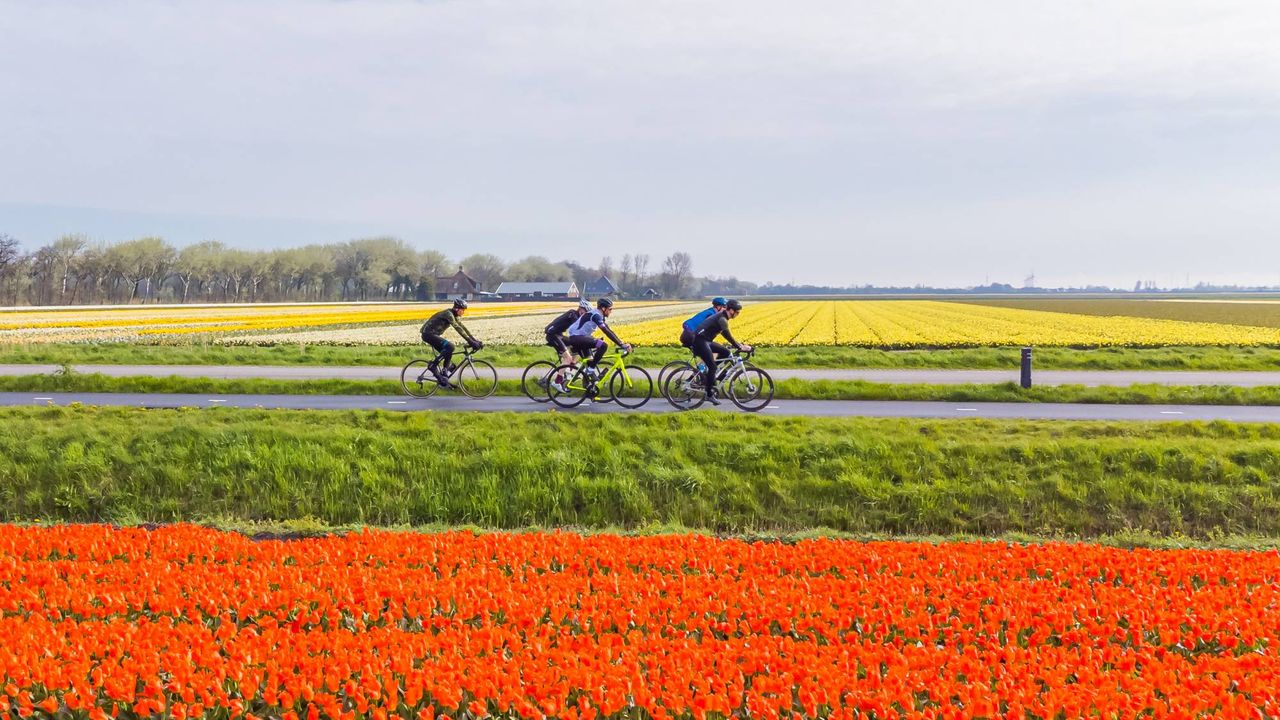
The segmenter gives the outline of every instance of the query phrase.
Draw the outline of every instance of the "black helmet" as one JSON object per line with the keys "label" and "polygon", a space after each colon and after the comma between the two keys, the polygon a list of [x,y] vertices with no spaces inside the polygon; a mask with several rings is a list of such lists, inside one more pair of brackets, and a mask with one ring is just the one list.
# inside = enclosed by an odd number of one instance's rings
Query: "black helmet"
{"label": "black helmet", "polygon": [[727,310],[728,309],[739,311],[742,309],[742,304],[739,300],[735,299],[729,299],[726,303]]}
{"label": "black helmet", "polygon": [[611,308],[614,304],[610,298],[606,297],[602,297],[597,300],[597,307],[602,309],[605,308]]}
{"label": "black helmet", "polygon": [[453,309],[467,309],[469,306],[468,302],[465,299],[459,298],[454,300],[453,305]]}

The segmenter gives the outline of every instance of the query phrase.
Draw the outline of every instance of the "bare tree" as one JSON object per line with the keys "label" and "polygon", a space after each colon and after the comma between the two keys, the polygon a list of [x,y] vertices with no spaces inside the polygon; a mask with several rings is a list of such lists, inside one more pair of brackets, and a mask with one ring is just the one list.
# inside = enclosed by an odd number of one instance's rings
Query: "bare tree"
{"label": "bare tree", "polygon": [[666,258],[663,263],[662,281],[664,292],[669,296],[679,296],[684,292],[692,275],[692,257],[686,252],[676,252]]}
{"label": "bare tree", "polygon": [[599,270],[601,276],[608,277],[613,273],[612,259],[609,255],[602,258],[600,263]]}
{"label": "bare tree", "polygon": [[635,281],[637,288],[643,285],[646,281],[650,259],[649,254],[637,254],[634,258]]}
{"label": "bare tree", "polygon": [[[15,284],[13,279],[17,269],[21,255],[18,241],[8,234],[0,233],[0,293],[2,293],[7,279],[11,286]],[[4,295],[0,294],[0,299]]]}
{"label": "bare tree", "polygon": [[629,281],[629,277],[633,271],[634,263],[631,253],[626,253],[622,258],[619,271],[619,276],[618,285],[620,290],[627,292],[634,289],[632,285]]}

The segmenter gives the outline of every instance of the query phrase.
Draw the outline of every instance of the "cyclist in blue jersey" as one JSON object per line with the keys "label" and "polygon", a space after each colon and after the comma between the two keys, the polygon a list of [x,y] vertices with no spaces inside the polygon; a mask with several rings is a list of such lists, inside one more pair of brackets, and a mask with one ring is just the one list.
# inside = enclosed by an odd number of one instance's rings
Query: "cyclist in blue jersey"
{"label": "cyclist in blue jersey", "polygon": [[688,348],[692,348],[695,333],[699,325],[714,314],[725,311],[726,299],[722,297],[717,297],[712,300],[712,306],[694,315],[682,323],[682,331],[679,339],[682,346]]}
{"label": "cyclist in blue jersey", "polygon": [[728,348],[716,341],[721,335],[740,352],[751,352],[752,346],[738,342],[729,330],[729,320],[736,318],[742,310],[742,304],[736,299],[727,300],[725,312],[712,314],[698,326],[694,333],[693,351],[702,360],[706,367],[703,380],[707,401],[714,405],[719,405],[715,384],[717,373],[716,359],[729,356]]}

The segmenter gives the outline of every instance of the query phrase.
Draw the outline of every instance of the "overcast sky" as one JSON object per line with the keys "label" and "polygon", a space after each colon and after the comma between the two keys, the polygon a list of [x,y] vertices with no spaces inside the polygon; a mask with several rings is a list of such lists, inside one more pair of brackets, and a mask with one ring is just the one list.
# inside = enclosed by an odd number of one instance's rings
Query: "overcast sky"
{"label": "overcast sky", "polygon": [[246,247],[271,247],[387,233],[459,257],[479,250],[513,258],[531,253],[595,264],[604,254],[692,252],[696,273],[842,285],[1020,283],[1032,271],[1046,287],[1095,282],[1131,287],[1137,279],[1280,283],[1280,3],[1264,0],[1037,1],[1033,0],[622,2],[359,1],[0,2],[0,228],[32,248],[70,231],[109,241],[157,233],[178,244],[211,238]]}

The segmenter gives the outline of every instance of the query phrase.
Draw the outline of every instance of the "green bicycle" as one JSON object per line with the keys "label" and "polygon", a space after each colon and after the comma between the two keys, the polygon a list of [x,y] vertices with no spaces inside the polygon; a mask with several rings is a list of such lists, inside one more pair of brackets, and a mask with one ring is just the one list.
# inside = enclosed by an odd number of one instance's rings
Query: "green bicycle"
{"label": "green bicycle", "polygon": [[614,401],[624,408],[635,409],[647,403],[653,394],[653,381],[647,370],[637,366],[627,366],[624,359],[628,353],[620,349],[602,358],[611,361],[611,366],[594,374],[586,363],[558,366],[552,376],[563,376],[563,382],[550,382],[547,389],[550,400],[558,406],[566,408],[577,407],[589,398],[596,402]]}

